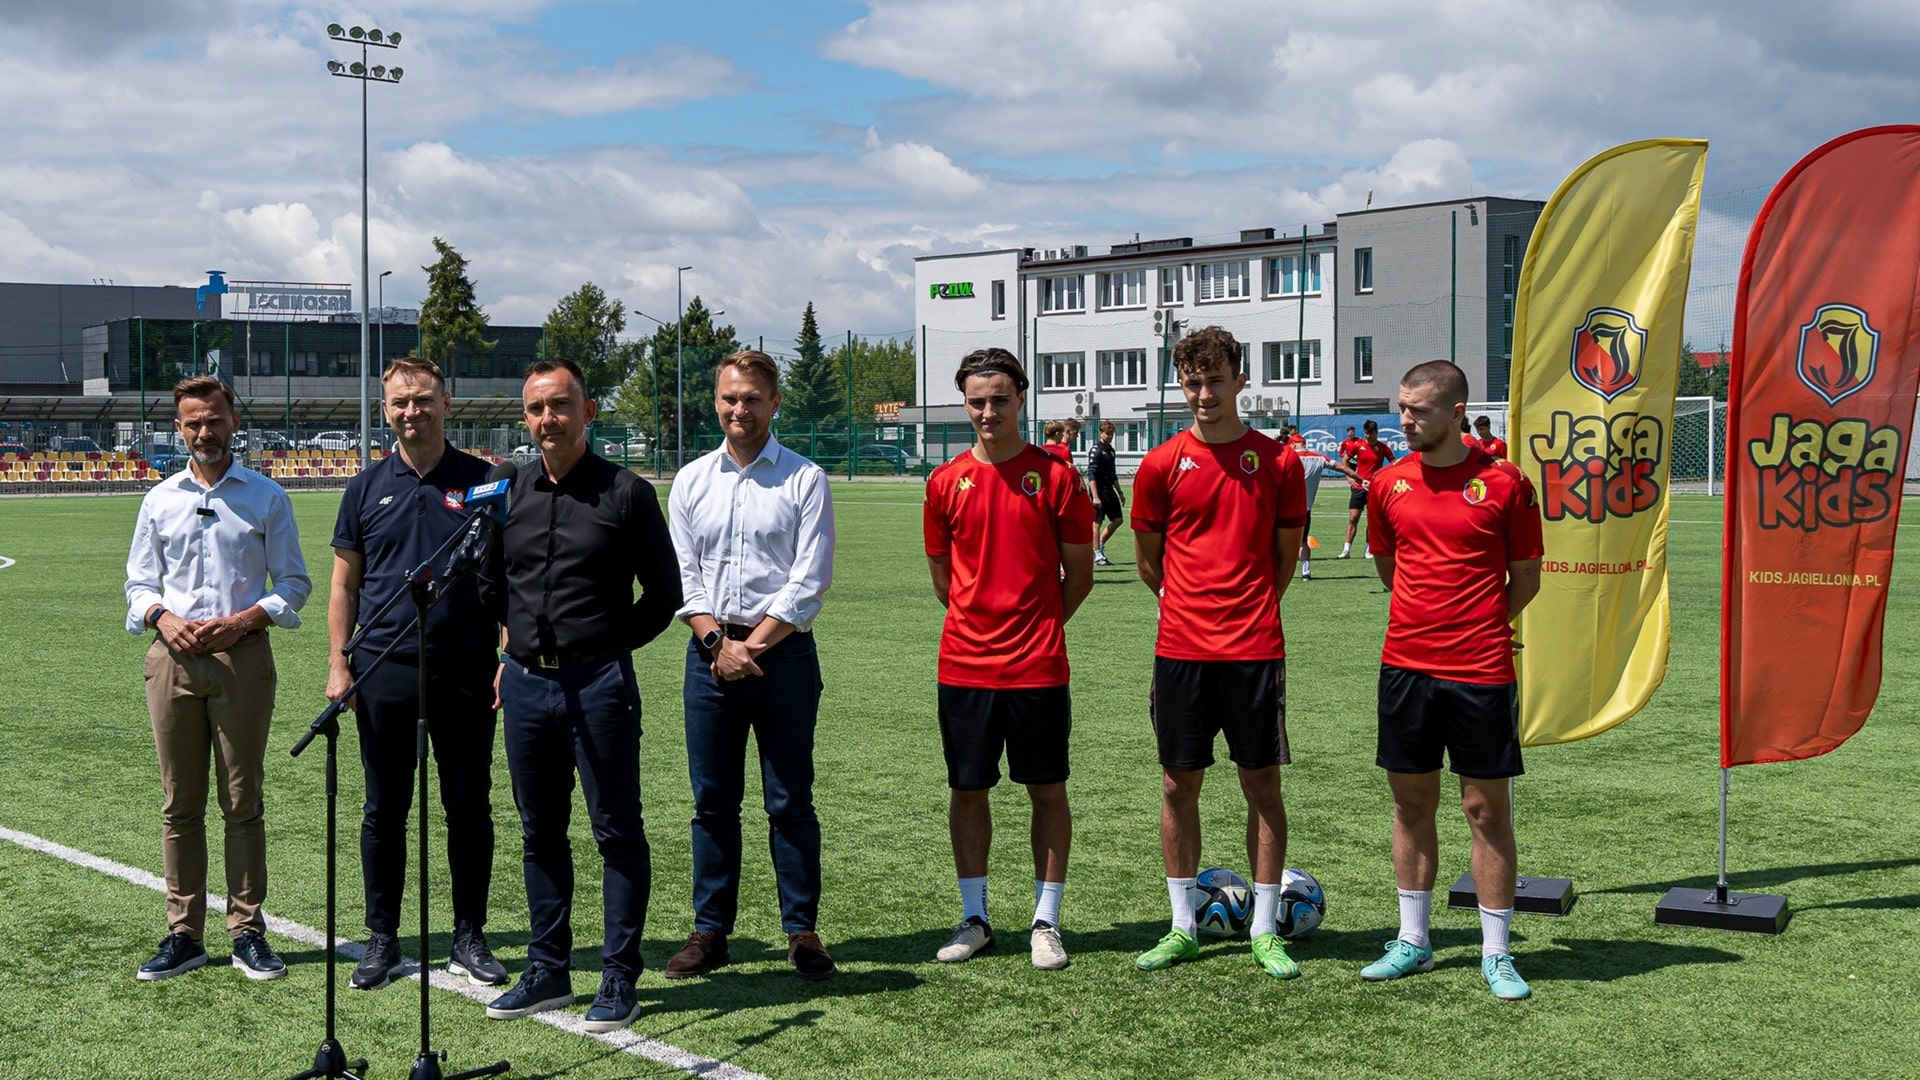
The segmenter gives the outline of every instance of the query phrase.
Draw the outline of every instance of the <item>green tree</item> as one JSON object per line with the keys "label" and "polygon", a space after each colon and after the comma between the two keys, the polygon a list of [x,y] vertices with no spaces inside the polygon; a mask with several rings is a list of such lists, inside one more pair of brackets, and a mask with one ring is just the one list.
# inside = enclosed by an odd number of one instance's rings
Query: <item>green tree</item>
{"label": "green tree", "polygon": [[455,375],[454,364],[462,350],[471,355],[492,349],[498,342],[486,340],[487,316],[475,301],[473,284],[467,275],[467,259],[437,235],[432,241],[439,257],[433,265],[421,267],[428,275],[428,293],[419,310],[418,336],[421,356],[440,365],[450,379]]}
{"label": "green tree", "polygon": [[1723,345],[1713,356],[1713,363],[1702,367],[1690,342],[1683,344],[1679,361],[1677,397],[1709,397],[1722,402],[1727,400],[1730,371],[1727,348]]}
{"label": "green tree", "polygon": [[782,376],[782,412],[793,430],[805,430],[798,425],[819,431],[844,430],[846,425],[846,405],[844,356],[839,363],[829,360],[823,345],[813,304],[809,302],[804,310],[800,332],[795,342],[798,355]]}
{"label": "green tree", "polygon": [[829,358],[829,365],[842,373],[851,367],[853,390],[853,412],[856,424],[870,421],[874,405],[885,402],[900,402],[909,405],[916,404],[916,357],[912,339],[855,339],[851,343],[838,346]]}
{"label": "green tree", "polygon": [[623,355],[618,348],[617,335],[626,327],[626,313],[623,301],[608,298],[604,291],[592,282],[587,282],[558,302],[543,324],[545,357],[571,359],[583,369],[590,396],[601,397],[620,386],[632,370],[621,366]]}
{"label": "green tree", "polygon": [[684,388],[684,449],[688,459],[717,445],[720,430],[713,404],[714,377],[720,360],[740,348],[734,326],[714,326],[712,314],[697,295],[689,303],[680,324],[682,333],[677,351],[674,324],[660,325],[650,338],[622,345],[629,374],[614,393],[611,405],[619,421],[642,429],[665,456],[659,460],[671,469],[676,445],[676,390]]}

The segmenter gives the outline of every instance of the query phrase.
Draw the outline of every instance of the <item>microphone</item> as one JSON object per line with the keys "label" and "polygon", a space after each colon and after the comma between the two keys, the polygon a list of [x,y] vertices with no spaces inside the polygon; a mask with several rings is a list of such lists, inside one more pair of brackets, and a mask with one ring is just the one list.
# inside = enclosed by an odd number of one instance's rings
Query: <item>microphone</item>
{"label": "microphone", "polygon": [[503,462],[492,471],[488,482],[468,488],[462,503],[472,513],[464,533],[449,559],[445,579],[449,581],[458,575],[477,571],[482,558],[489,526],[504,526],[508,515],[510,488],[519,468],[515,464]]}

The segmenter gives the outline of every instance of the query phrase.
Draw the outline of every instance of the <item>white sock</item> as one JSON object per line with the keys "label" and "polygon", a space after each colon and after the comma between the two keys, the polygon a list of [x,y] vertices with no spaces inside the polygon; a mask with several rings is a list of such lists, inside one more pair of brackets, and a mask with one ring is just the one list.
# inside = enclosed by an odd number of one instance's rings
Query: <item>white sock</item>
{"label": "white sock", "polygon": [[1345,555],[1349,555],[1351,550],[1351,542],[1350,541],[1343,543],[1342,554]]}
{"label": "white sock", "polygon": [[1257,938],[1262,934],[1277,934],[1278,910],[1282,885],[1255,882],[1254,887],[1254,904],[1249,930],[1250,937]]}
{"label": "white sock", "polygon": [[1310,559],[1303,558],[1299,561],[1300,571],[1303,577],[1310,575]]}
{"label": "white sock", "polygon": [[1195,878],[1166,878],[1172,913],[1172,928],[1186,933],[1191,936],[1196,934],[1196,921],[1191,893],[1195,886]]}
{"label": "white sock", "polygon": [[1510,954],[1510,927],[1513,908],[1495,910],[1479,907],[1483,936],[1482,957]]}
{"label": "white sock", "polygon": [[1036,905],[1033,922],[1038,923],[1043,922],[1055,927],[1059,926],[1059,910],[1064,887],[1064,882],[1049,882],[1035,879]]}
{"label": "white sock", "polygon": [[1431,890],[1418,891],[1400,889],[1398,893],[1400,913],[1400,927],[1398,938],[1420,948],[1430,948],[1429,930],[1432,896]]}
{"label": "white sock", "polygon": [[957,878],[963,906],[963,918],[976,917],[987,921],[987,877]]}

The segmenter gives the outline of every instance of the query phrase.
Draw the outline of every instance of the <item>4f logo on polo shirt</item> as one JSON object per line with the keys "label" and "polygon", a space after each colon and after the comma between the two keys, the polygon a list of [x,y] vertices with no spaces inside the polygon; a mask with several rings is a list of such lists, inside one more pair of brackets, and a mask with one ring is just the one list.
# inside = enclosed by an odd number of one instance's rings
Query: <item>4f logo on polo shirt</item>
{"label": "4f logo on polo shirt", "polygon": [[389,495],[380,499],[378,505],[385,506],[390,504],[393,501],[394,495]]}
{"label": "4f logo on polo shirt", "polygon": [[1041,475],[1036,471],[1028,471],[1022,478],[1022,491],[1029,496],[1037,496],[1041,490],[1042,480]]}
{"label": "4f logo on polo shirt", "polygon": [[1486,499],[1487,489],[1484,481],[1477,477],[1467,481],[1462,492],[1464,499],[1471,505],[1478,505]]}
{"label": "4f logo on polo shirt", "polygon": [[1177,471],[1182,472],[1200,469],[1200,465],[1190,457],[1184,455],[1180,460],[1177,466]]}
{"label": "4f logo on polo shirt", "polygon": [[1250,449],[1243,452],[1240,458],[1240,466],[1243,472],[1250,475],[1256,473],[1260,466],[1260,459],[1257,451]]}

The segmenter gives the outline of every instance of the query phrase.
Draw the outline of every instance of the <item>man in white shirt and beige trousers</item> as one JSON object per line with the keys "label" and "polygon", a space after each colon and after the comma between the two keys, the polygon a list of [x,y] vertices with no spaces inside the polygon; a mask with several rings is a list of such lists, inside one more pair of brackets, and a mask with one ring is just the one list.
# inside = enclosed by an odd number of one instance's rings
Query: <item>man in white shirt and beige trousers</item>
{"label": "man in white shirt and beige trousers", "polygon": [[225,829],[225,867],[233,966],[257,981],[285,975],[285,965],[267,943],[262,909],[267,885],[263,793],[264,760],[277,680],[266,627],[298,627],[300,609],[311,591],[289,499],[275,482],[236,463],[229,450],[236,423],[232,391],[216,378],[197,376],[175,386],[176,428],[192,453],[188,468],[157,484],[142,501],[127,564],[127,629],[133,634],[156,632],[142,669],[160,766],[164,800],[162,833],[169,930],[157,953],[136,975],[142,982],[163,979],[203,966],[208,860],[205,821],[210,755]]}
{"label": "man in white shirt and beige trousers", "polygon": [[831,579],[835,532],[828,484],[822,469],[772,438],[769,424],[780,403],[777,368],[770,355],[745,349],[720,362],[714,401],[726,442],[677,474],[669,498],[669,525],[680,567],[684,604],[677,614],[691,629],[683,689],[689,773],[694,801],[692,828],[694,931],[663,973],[669,980],[699,976],[731,961],[727,938],[734,931],[742,853],[740,817],[747,738],[752,733],[757,749],[789,961],[801,979],[830,979],[836,967],[816,932],[820,887],[820,828],[812,801],[814,733],[822,684],[811,628]]}

